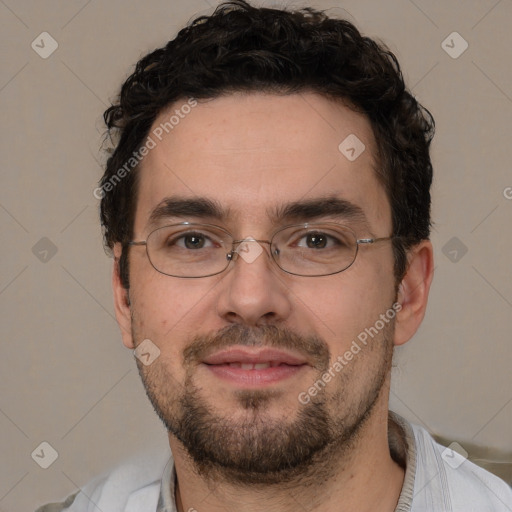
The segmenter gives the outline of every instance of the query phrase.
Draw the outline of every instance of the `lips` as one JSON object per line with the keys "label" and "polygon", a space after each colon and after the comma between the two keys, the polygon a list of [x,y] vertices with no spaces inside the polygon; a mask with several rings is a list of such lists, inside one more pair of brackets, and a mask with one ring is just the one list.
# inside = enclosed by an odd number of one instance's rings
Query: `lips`
{"label": "lips", "polygon": [[225,363],[231,368],[240,368],[243,370],[259,370],[279,366],[281,363],[274,361],[258,363],[238,363],[240,362]]}
{"label": "lips", "polygon": [[244,349],[233,348],[216,353],[205,358],[203,362],[209,365],[233,364],[254,365],[267,364],[271,366],[287,365],[294,366],[308,364],[305,359],[285,351],[273,349],[262,349],[255,351]]}
{"label": "lips", "polygon": [[240,387],[259,387],[280,381],[296,374],[309,365],[304,358],[291,353],[275,349],[260,349],[256,350],[233,348],[210,355],[203,360],[203,364],[215,375]]}

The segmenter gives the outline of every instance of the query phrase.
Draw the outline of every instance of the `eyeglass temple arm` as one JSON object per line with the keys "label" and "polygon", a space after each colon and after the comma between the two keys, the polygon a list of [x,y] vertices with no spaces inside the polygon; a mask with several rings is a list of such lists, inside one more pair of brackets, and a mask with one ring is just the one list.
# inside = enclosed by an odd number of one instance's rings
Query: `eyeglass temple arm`
{"label": "eyeglass temple arm", "polygon": [[357,239],[356,242],[358,244],[371,244],[382,241],[392,240],[393,239],[398,237],[394,236],[388,236],[390,237],[371,238]]}

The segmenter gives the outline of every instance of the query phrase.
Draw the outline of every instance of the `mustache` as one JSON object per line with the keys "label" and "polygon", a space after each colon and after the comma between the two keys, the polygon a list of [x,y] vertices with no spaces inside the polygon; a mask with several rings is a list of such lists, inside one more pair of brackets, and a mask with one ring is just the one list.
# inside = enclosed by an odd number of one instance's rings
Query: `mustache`
{"label": "mustache", "polygon": [[195,336],[183,352],[184,363],[187,365],[200,363],[204,359],[213,353],[237,345],[251,347],[270,347],[278,349],[286,349],[297,351],[306,357],[309,363],[320,371],[327,369],[330,361],[330,351],[326,342],[320,337],[314,335],[304,336],[296,333],[283,326],[267,325],[252,327],[236,324],[232,324],[213,333]]}

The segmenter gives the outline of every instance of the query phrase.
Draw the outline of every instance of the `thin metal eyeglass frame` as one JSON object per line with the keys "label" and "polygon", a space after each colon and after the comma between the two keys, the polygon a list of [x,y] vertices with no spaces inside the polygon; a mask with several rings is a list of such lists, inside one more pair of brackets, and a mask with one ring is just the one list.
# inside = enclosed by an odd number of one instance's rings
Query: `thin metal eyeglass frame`
{"label": "thin metal eyeglass frame", "polygon": [[[318,223],[303,223],[287,225],[278,229],[272,236],[270,240],[261,240],[250,238],[237,240],[225,229],[218,225],[203,223],[182,222],[180,223],[162,226],[151,231],[147,236],[146,240],[140,241],[129,241],[124,245],[131,246],[146,246],[146,255],[153,268],[158,272],[165,276],[187,279],[194,279],[214,276],[226,271],[232,261],[235,261],[237,253],[235,246],[245,242],[251,242],[264,243],[269,245],[269,251],[271,258],[280,270],[291,275],[295,275],[301,277],[322,277],[342,273],[353,265],[357,257],[359,250],[359,246],[363,244],[374,244],[383,241],[392,240],[399,237],[392,235],[387,237],[369,238],[364,238],[358,239],[355,233],[352,229],[345,225],[332,222]],[[230,252],[226,253],[227,264],[222,270],[210,274],[198,276],[179,276],[163,272],[156,267],[149,255],[147,241],[152,234],[158,230],[176,226],[199,226],[215,228],[225,232],[232,240],[232,248]],[[317,226],[324,226],[327,225],[335,225],[353,234],[356,244],[356,248],[352,262],[347,266],[341,270],[324,274],[314,274],[306,275],[294,273],[282,268],[275,258],[272,249],[272,244],[276,235],[285,230],[292,227],[313,228]]]}

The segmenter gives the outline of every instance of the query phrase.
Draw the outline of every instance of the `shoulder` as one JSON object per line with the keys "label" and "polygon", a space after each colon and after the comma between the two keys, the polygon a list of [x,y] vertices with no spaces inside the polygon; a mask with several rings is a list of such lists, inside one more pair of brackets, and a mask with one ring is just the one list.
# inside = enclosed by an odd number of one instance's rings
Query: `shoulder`
{"label": "shoulder", "polygon": [[487,510],[495,512],[510,512],[512,508],[512,488],[499,478],[491,473],[473,463],[466,458],[450,448],[445,447],[437,443],[427,431],[421,427],[412,424],[416,447],[416,474],[415,483],[416,499],[425,506],[429,506],[435,503],[447,510],[455,512],[465,512],[473,510]]}
{"label": "shoulder", "polygon": [[116,510],[123,511],[130,502],[138,502],[142,500],[149,505],[153,503],[155,511],[160,491],[162,476],[167,464],[172,464],[172,459],[169,448],[137,455],[117,466],[110,471],[94,479],[59,503],[49,503],[38,508],[35,512],[97,512],[97,510]]}

